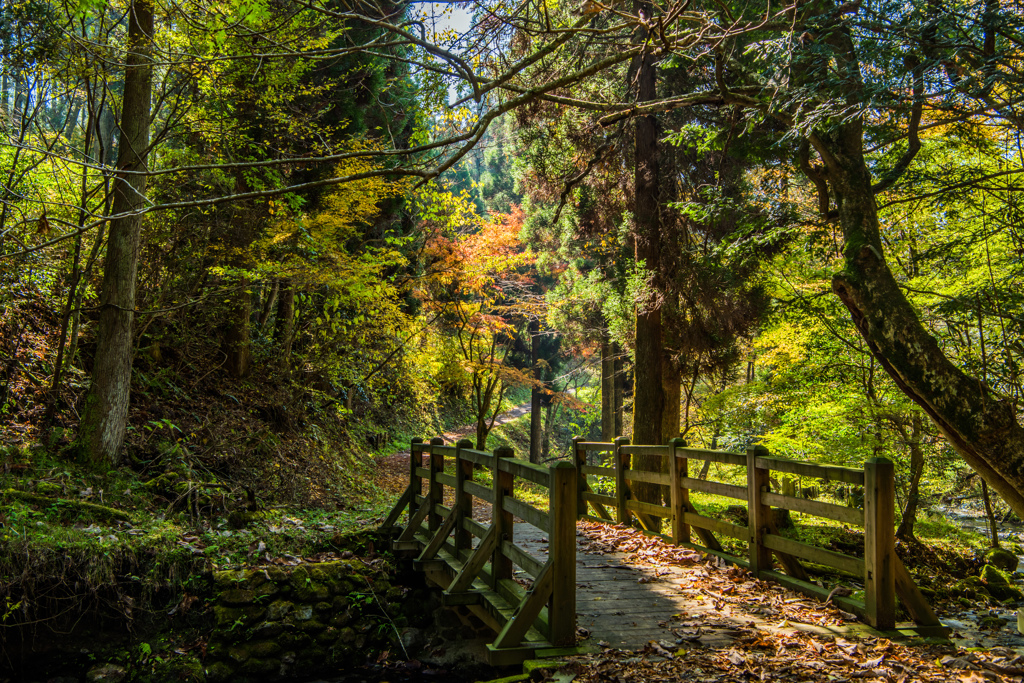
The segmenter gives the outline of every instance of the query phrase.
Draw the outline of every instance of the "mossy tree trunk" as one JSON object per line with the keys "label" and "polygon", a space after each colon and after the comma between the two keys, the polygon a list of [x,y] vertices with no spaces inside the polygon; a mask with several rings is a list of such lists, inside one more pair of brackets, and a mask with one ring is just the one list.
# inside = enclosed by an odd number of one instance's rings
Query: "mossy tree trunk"
{"label": "mossy tree trunk", "polygon": [[[871,351],[899,388],[921,407],[964,460],[1020,515],[1024,516],[1024,430],[1018,422],[1014,403],[997,395],[978,378],[967,375],[945,355],[934,337],[929,334],[885,261],[875,195],[886,183],[875,186],[865,160],[863,123],[857,118],[825,132],[813,133],[809,140],[820,156],[829,189],[834,193],[838,219],[844,238],[844,269],[833,276],[832,289],[849,311],[855,325]],[[850,103],[862,101],[864,87],[854,44],[847,31],[836,31],[828,35],[838,65],[828,69],[845,74]],[[911,120],[911,141],[916,140],[916,124]],[[822,203],[828,209],[828,195]]]}

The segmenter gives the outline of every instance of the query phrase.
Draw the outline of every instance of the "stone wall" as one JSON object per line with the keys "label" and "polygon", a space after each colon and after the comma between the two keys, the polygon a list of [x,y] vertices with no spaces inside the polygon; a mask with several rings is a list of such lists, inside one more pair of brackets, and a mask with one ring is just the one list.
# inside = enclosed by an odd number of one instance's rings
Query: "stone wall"
{"label": "stone wall", "polygon": [[335,670],[365,659],[367,652],[383,649],[403,625],[401,616],[395,621],[388,614],[387,603],[402,598],[404,589],[392,586],[377,572],[371,572],[359,559],[336,562],[218,572],[214,575],[216,601],[213,608],[215,623],[204,662],[207,680],[213,683],[220,681],[271,680],[277,678],[309,675]]}

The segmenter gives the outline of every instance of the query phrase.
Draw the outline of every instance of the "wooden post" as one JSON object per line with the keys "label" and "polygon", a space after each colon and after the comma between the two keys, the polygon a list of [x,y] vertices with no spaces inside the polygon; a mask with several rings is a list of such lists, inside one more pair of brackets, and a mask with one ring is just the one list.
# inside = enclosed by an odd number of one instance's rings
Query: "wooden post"
{"label": "wooden post", "polygon": [[673,543],[690,542],[690,526],[684,521],[684,514],[689,508],[688,489],[682,488],[681,477],[687,476],[688,463],[687,459],[678,455],[676,449],[686,447],[686,441],[680,437],[670,440],[669,470],[670,480],[671,528],[671,535]]}
{"label": "wooden post", "polygon": [[865,464],[864,510],[865,546],[865,601],[868,620],[871,626],[881,630],[894,629],[895,623],[894,498],[894,471],[892,462],[884,458],[871,458]]}
{"label": "wooden post", "polygon": [[473,517],[473,496],[465,492],[465,482],[473,479],[473,462],[461,459],[460,454],[461,449],[472,449],[474,443],[467,439],[460,439],[456,445],[455,470],[456,483],[455,490],[455,504],[458,508],[454,541],[456,550],[456,559],[459,559],[459,551],[472,548],[472,534],[464,528],[463,521]]}
{"label": "wooden post", "polygon": [[416,474],[416,470],[422,463],[422,450],[423,438],[416,437],[411,440],[409,470],[410,468],[411,499],[410,497],[409,509],[410,521],[415,514],[419,506],[415,497],[422,495],[422,479]]}
{"label": "wooden post", "polygon": [[[443,521],[442,517],[436,513],[435,506],[443,502],[442,484],[437,478],[437,474],[443,472],[444,457],[442,453],[434,453],[432,449],[429,460],[429,469],[430,473],[428,493],[428,505],[430,506],[428,516],[428,527],[431,533],[435,532],[439,528]],[[444,440],[440,437],[433,437],[430,442],[430,446],[443,446]]]}
{"label": "wooden post", "polygon": [[768,532],[771,521],[771,512],[770,507],[762,503],[761,494],[768,491],[770,470],[757,467],[756,458],[768,456],[768,450],[762,446],[754,446],[747,449],[748,500],[749,554],[749,571],[758,579],[761,571],[769,571],[773,568],[770,549],[764,546],[762,542],[763,535]]}
{"label": "wooden post", "polygon": [[622,447],[629,445],[630,441],[628,437],[617,437],[614,442],[615,446],[614,455],[616,474],[617,524],[629,524],[631,516],[630,512],[626,507],[626,502],[629,498],[628,482],[625,477],[625,471],[630,468],[631,457],[621,452]]}
{"label": "wooden post", "polygon": [[586,515],[588,510],[587,503],[583,498],[583,494],[587,489],[586,475],[582,474],[582,467],[586,465],[586,452],[581,450],[578,445],[583,437],[573,437],[572,442],[573,463],[576,471],[577,490],[576,505],[576,510],[577,518]]}
{"label": "wooden post", "polygon": [[566,462],[559,462],[550,468],[551,482],[549,505],[549,517],[551,524],[549,535],[549,558],[553,575],[553,582],[549,614],[550,642],[557,647],[574,646],[576,633],[576,532],[577,470],[574,465]]}
{"label": "wooden post", "polygon": [[504,556],[502,548],[503,541],[514,542],[514,532],[513,515],[503,510],[503,498],[513,494],[513,475],[500,469],[500,459],[514,459],[514,451],[510,447],[504,446],[493,450],[493,477],[494,493],[492,501],[492,524],[495,528],[497,542],[492,558],[492,577],[495,588],[499,579],[513,579],[513,564],[510,558]]}

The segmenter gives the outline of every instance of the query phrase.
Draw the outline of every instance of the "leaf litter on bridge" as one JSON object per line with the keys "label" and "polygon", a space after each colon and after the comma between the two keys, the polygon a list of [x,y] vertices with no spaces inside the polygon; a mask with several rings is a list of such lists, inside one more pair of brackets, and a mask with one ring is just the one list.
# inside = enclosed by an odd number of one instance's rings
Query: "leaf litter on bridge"
{"label": "leaf litter on bridge", "polygon": [[[908,683],[912,681],[978,683],[985,681],[1024,682],[1024,656],[1008,648],[995,648],[984,652],[963,650],[950,644],[910,645],[856,630],[840,635],[833,634],[855,619],[854,615],[787,590],[776,584],[755,580],[745,570],[723,564],[691,549],[676,547],[626,527],[582,521],[577,524],[580,550],[589,554],[614,554],[631,564],[650,570],[644,575],[675,582],[678,590],[711,605],[712,609],[678,614],[662,624],[666,637],[650,641],[640,650],[620,650],[599,641],[600,652],[573,658],[561,671],[573,675],[578,683],[657,683],[663,681],[739,682],[758,681],[882,681],[889,683]],[[738,613],[747,613],[751,620],[739,628],[735,627]],[[729,640],[705,637],[717,630],[728,631]],[[714,613],[727,610],[733,612],[729,620],[716,620]]]}

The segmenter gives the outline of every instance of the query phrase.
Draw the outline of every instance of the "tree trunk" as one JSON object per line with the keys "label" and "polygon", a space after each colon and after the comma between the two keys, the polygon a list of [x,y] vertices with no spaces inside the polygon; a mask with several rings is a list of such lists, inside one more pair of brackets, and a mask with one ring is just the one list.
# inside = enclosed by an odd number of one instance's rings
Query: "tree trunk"
{"label": "tree trunk", "polygon": [[554,420],[557,414],[554,404],[549,401],[544,407],[545,420],[542,441],[541,459],[545,463],[550,457],[550,447],[554,424]]}
{"label": "tree trunk", "polygon": [[[922,323],[885,261],[872,179],[865,160],[863,123],[855,118],[824,133],[810,135],[810,141],[823,161],[829,184],[835,195],[844,242],[844,269],[833,277],[832,290],[843,302],[871,352],[904,393],[922,407],[957,452],[1002,497],[1019,516],[1024,516],[1024,430],[1017,420],[1014,404],[997,396],[977,378],[970,377],[947,358]],[[853,40],[846,31],[832,31],[827,34],[837,64],[829,69],[844,76],[851,103],[862,103],[865,89]]]}
{"label": "tree trunk", "polygon": [[1024,515],[1024,430],[1017,421],[1012,403],[998,398],[982,383],[964,373],[945,356],[936,341],[924,327],[893,276],[884,259],[879,233],[876,206],[863,156],[859,156],[851,168],[842,168],[838,185],[841,194],[840,217],[845,239],[845,269],[833,277],[833,290],[850,311],[853,321],[874,355],[904,393],[922,407],[955,449],[1004,499],[1018,515]]}
{"label": "tree trunk", "polygon": [[906,505],[903,511],[900,524],[896,532],[896,536],[904,540],[914,540],[914,529],[920,497],[920,484],[923,474],[925,461],[921,443],[923,428],[922,419],[919,413],[915,412],[912,418],[912,426],[908,441],[910,453],[910,479]]}
{"label": "tree trunk", "polygon": [[222,336],[221,347],[227,358],[225,366],[230,375],[237,378],[246,377],[250,371],[251,363],[250,323],[252,312],[252,295],[247,289],[248,283],[243,281],[240,288],[234,294],[228,306],[226,326]]}
{"label": "tree trunk", "polygon": [[489,431],[487,427],[486,420],[478,416],[476,424],[476,433],[475,450],[486,450],[486,442]]}
{"label": "tree trunk", "polygon": [[[538,463],[541,457],[542,443],[542,423],[541,406],[542,388],[536,384],[531,387],[530,446],[529,460],[533,463]],[[528,328],[531,339],[531,363],[533,379],[538,382],[542,379],[542,371],[540,366],[539,347],[540,342],[539,331],[539,322],[535,320],[530,322]]]}
{"label": "tree trunk", "polygon": [[[633,443],[641,445],[657,445],[665,443],[663,430],[664,426],[665,397],[662,381],[663,371],[662,312],[659,303],[652,297],[637,307],[635,330],[635,379],[633,425]],[[646,271],[656,281],[659,276],[661,241],[658,142],[658,124],[653,114],[636,118],[634,141],[635,145],[634,238],[636,261],[644,263]],[[636,102],[640,104],[656,99],[656,68],[653,55],[646,51],[635,60],[638,88]],[[659,503],[661,486],[637,481],[633,487],[634,496],[642,502]],[[655,456],[635,456],[634,469],[658,472],[662,458]],[[652,5],[642,2],[635,5],[637,10],[650,18]],[[640,41],[646,40],[646,29],[641,29]]]}
{"label": "tree trunk", "polygon": [[615,436],[621,436],[624,432],[624,421],[623,408],[625,388],[625,376],[621,351],[619,345],[613,341],[611,349],[614,360],[614,427],[613,432]]}
{"label": "tree trunk", "polygon": [[998,534],[998,528],[992,505],[988,487],[985,481],[982,479],[982,494],[985,507],[987,520],[989,525],[990,539],[991,548],[999,548],[1000,544]]}
{"label": "tree trunk", "polygon": [[[90,462],[99,466],[116,466],[122,461],[120,452],[126,429],[129,402],[137,272],[142,216],[134,213],[143,208],[147,176],[139,172],[115,178],[112,212],[115,217],[110,223],[108,245],[105,259],[97,337],[97,350],[90,388],[85,402],[78,438],[79,445]],[[122,171],[145,171],[148,154],[152,80],[151,56],[153,28],[153,11],[147,0],[133,0],[128,18],[129,29],[117,168]]]}
{"label": "tree trunk", "polygon": [[280,280],[275,279],[272,284],[263,305],[258,323],[261,330],[263,330],[273,311],[276,306],[280,285]]}
{"label": "tree trunk", "polygon": [[606,330],[602,341],[601,352],[601,396],[602,400],[601,423],[601,441],[606,442],[612,442],[617,435],[615,429],[615,363],[612,350],[612,343]]}
{"label": "tree trunk", "polygon": [[291,350],[294,335],[295,313],[295,292],[291,281],[286,281],[282,286],[278,301],[278,308],[276,316],[275,338],[279,346],[279,364],[283,367],[289,367]]}

